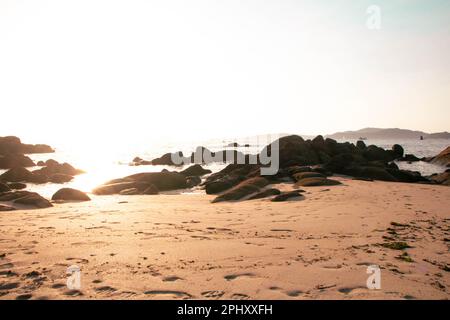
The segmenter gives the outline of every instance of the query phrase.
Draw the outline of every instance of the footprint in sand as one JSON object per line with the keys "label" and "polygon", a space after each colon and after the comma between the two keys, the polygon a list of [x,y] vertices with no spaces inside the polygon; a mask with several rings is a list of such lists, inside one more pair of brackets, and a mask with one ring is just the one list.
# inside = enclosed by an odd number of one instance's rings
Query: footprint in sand
{"label": "footprint in sand", "polygon": [[80,291],[78,290],[69,290],[63,293],[65,294],[63,295],[75,297],[76,296],[81,296],[84,294]]}
{"label": "footprint in sand", "polygon": [[303,292],[299,290],[293,290],[285,292],[288,296],[292,297],[296,297],[300,296]]}
{"label": "footprint in sand", "polygon": [[14,299],[19,300],[27,300],[31,299],[32,295],[33,294],[24,294],[16,296],[16,298]]}
{"label": "footprint in sand", "polygon": [[246,300],[250,299],[250,296],[244,294],[236,293],[231,296],[231,299],[236,300]]}
{"label": "footprint in sand", "polygon": [[251,273],[243,273],[239,274],[232,274],[224,276],[224,278],[228,281],[234,280],[240,277],[255,277],[255,274]]}
{"label": "footprint in sand", "polygon": [[204,291],[206,292],[202,292],[201,295],[206,298],[213,298],[218,299],[222,297],[225,293],[224,291]]}
{"label": "footprint in sand", "polygon": [[186,299],[193,297],[190,294],[182,291],[181,291],[161,290],[153,290],[144,292],[146,295],[157,296],[171,296],[175,298],[179,298]]}
{"label": "footprint in sand", "polygon": [[368,289],[366,288],[361,286],[357,286],[355,287],[343,287],[338,289],[338,292],[345,294],[349,294],[353,291],[359,289]]}
{"label": "footprint in sand", "polygon": [[94,290],[100,293],[109,293],[109,294],[114,292],[118,290],[114,288],[109,286],[102,286],[100,287],[94,288]]}
{"label": "footprint in sand", "polygon": [[162,280],[162,281],[167,282],[173,282],[179,280],[183,280],[183,279],[177,276],[167,276],[169,277],[164,277]]}

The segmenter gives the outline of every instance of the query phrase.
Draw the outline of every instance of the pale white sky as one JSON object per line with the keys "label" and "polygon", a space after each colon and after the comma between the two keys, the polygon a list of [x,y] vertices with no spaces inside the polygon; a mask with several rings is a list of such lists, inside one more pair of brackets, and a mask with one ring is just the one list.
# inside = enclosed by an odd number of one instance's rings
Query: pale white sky
{"label": "pale white sky", "polygon": [[[213,0],[117,1],[84,0],[10,1],[0,0],[0,98],[1,118],[0,135],[17,135],[24,139],[47,143],[55,141],[113,141],[117,144],[146,139],[228,137],[277,132],[315,134],[368,127],[399,127],[430,131],[450,131],[450,2],[437,0],[347,1],[259,1]],[[369,30],[366,26],[366,8],[372,4],[379,5],[382,13],[381,30]]]}

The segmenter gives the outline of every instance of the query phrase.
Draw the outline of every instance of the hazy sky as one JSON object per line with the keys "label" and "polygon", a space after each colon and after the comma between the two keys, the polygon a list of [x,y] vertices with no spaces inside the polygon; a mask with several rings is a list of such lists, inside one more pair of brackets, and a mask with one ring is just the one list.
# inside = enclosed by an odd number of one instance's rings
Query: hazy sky
{"label": "hazy sky", "polygon": [[[17,135],[29,140],[47,142],[61,139],[85,141],[89,139],[125,142],[142,139],[229,137],[274,132],[317,134],[372,126],[381,127],[398,127],[432,131],[450,131],[450,0],[327,1],[233,0],[88,1],[10,1],[0,0],[0,98],[1,116],[0,135]],[[381,30],[371,30],[365,25],[369,15],[365,12],[370,5],[378,5],[381,10]]]}

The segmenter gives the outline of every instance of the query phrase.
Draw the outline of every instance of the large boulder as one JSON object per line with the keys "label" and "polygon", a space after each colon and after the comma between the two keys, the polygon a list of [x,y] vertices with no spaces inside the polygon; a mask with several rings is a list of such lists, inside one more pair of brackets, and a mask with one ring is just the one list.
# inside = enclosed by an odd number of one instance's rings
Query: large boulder
{"label": "large boulder", "polygon": [[0,194],[0,201],[11,201],[15,204],[19,204],[36,208],[43,208],[52,207],[52,205],[49,201],[38,194],[34,192],[24,191],[12,191]]}
{"label": "large boulder", "polygon": [[295,181],[299,181],[305,178],[320,177],[325,177],[324,175],[318,172],[300,172],[293,175],[294,182]]}
{"label": "large boulder", "polygon": [[39,169],[33,171],[33,173],[44,175],[48,177],[49,177],[55,174],[63,174],[71,176],[73,176],[84,173],[84,171],[79,169],[74,168],[73,166],[67,163],[63,163],[61,164],[53,160],[47,160],[46,165],[46,166]]}
{"label": "large boulder", "polygon": [[7,205],[0,204],[0,212],[5,211],[10,211],[17,210],[14,207]]}
{"label": "large boulder", "polygon": [[385,168],[376,166],[352,166],[345,169],[344,172],[346,174],[358,178],[368,178],[377,180],[388,181],[398,181],[398,179],[389,172]]}
{"label": "large boulder", "polygon": [[87,194],[79,190],[71,188],[61,188],[63,189],[59,189],[52,197],[52,200],[77,201],[89,201],[91,200]]}
{"label": "large boulder", "polygon": [[2,156],[0,154],[0,169],[8,169],[18,167],[31,167],[35,166],[35,163],[28,157],[24,155],[20,154],[9,154]]}
{"label": "large boulder", "polygon": [[0,193],[11,191],[11,188],[6,184],[0,181]]}
{"label": "large boulder", "polygon": [[164,171],[165,172],[160,172],[140,173],[128,176],[123,178],[110,181],[105,184],[98,187],[93,190],[93,193],[99,195],[116,194],[125,189],[135,188],[142,192],[152,184],[158,191],[165,191],[188,188],[187,187],[186,177],[180,173]]}
{"label": "large boulder", "polygon": [[218,172],[210,175],[203,184],[205,186],[205,190],[207,194],[215,194],[226,190],[251,177],[256,177],[260,175],[260,166],[251,164],[230,164]]}
{"label": "large boulder", "polygon": [[182,174],[186,176],[203,176],[203,175],[211,173],[211,170],[205,169],[200,166],[202,165],[196,164],[193,165],[180,172],[180,174]]}
{"label": "large boulder", "polygon": [[248,198],[248,200],[251,200],[260,199],[276,195],[278,195],[282,192],[281,191],[275,188],[270,188],[268,189],[267,189],[257,193],[254,195]]}
{"label": "large boulder", "polygon": [[49,176],[49,182],[56,183],[58,184],[70,182],[74,177],[70,175],[60,173],[56,173]]}
{"label": "large boulder", "polygon": [[0,137],[0,155],[13,154],[20,154],[43,153],[50,153],[55,151],[49,146],[42,144],[33,145],[29,144],[23,144],[19,138],[14,136],[8,136],[6,137]]}
{"label": "large boulder", "polygon": [[398,144],[394,144],[392,148],[392,150],[396,158],[402,158],[404,154],[404,150],[402,146]]}
{"label": "large boulder", "polygon": [[313,177],[311,178],[305,178],[297,182],[297,185],[302,186],[330,186],[338,185],[342,184],[339,181],[325,178],[319,177]]}
{"label": "large boulder", "polygon": [[436,156],[433,159],[432,157],[431,163],[440,165],[448,167],[450,167],[450,146],[448,147]]}
{"label": "large boulder", "polygon": [[244,181],[240,183],[236,186],[215,198],[212,202],[214,203],[224,201],[240,200],[253,194],[258,193],[261,189],[269,184],[268,180],[262,177],[254,177],[256,178],[251,178]]}
{"label": "large boulder", "polygon": [[14,182],[29,181],[32,179],[33,175],[30,171],[23,167],[16,167],[11,169],[0,175],[0,180],[10,182]]}
{"label": "large boulder", "polygon": [[174,163],[173,160],[172,161],[174,155],[176,155],[181,158],[182,156],[183,158],[183,153],[180,151],[176,153],[167,153],[160,157],[155,159],[151,160],[151,164],[154,165],[181,165],[178,163]]}
{"label": "large boulder", "polygon": [[13,190],[21,190],[26,188],[27,186],[26,184],[19,182],[10,182],[12,183],[8,183],[8,187]]}
{"label": "large boulder", "polygon": [[146,182],[138,181],[122,181],[124,182],[108,183],[100,186],[94,189],[92,192],[97,195],[106,195],[119,194],[124,190],[131,189],[135,189],[139,191],[139,192],[143,191],[148,188],[150,184]]}
{"label": "large boulder", "polygon": [[447,171],[439,174],[435,174],[431,176],[430,175],[430,180],[438,184],[447,185],[445,186],[450,186],[450,172],[448,169]]}
{"label": "large boulder", "polygon": [[303,196],[301,193],[304,191],[302,190],[292,190],[294,191],[284,192],[282,193],[273,198],[271,201],[275,202],[279,202],[286,201],[292,199],[299,198],[303,198]]}

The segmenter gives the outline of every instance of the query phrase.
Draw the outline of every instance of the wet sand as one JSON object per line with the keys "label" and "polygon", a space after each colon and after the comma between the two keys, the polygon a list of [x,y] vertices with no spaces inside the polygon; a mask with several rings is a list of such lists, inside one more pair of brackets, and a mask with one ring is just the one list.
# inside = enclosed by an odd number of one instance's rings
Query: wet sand
{"label": "wet sand", "polygon": [[[148,196],[112,196],[94,197],[91,202],[58,204],[47,209],[0,212],[0,299],[256,299],[448,299],[450,295],[450,188],[443,186],[397,183],[356,181],[337,177],[345,185],[329,187],[305,187],[305,199],[275,203],[267,199],[227,203],[209,203],[214,197],[203,193]],[[66,286],[66,269],[75,264],[81,269],[81,290],[69,290]],[[381,290],[371,290],[366,287],[368,265],[378,265],[381,269]],[[381,245],[404,242],[412,248],[397,250]],[[292,190],[293,184],[275,185],[284,190]]]}

